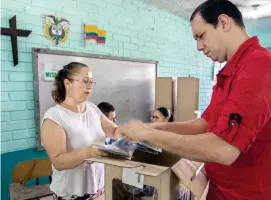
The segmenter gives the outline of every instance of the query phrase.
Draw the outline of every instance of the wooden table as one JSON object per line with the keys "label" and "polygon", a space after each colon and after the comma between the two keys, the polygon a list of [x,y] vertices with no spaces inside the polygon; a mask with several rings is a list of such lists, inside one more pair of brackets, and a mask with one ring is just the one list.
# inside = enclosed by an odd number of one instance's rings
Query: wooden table
{"label": "wooden table", "polygon": [[19,183],[12,183],[14,184],[10,184],[9,188],[10,192],[10,200],[28,200],[40,198],[47,196],[49,196],[53,194],[50,189],[50,185],[48,184],[39,185],[33,186],[26,186],[22,185]]}

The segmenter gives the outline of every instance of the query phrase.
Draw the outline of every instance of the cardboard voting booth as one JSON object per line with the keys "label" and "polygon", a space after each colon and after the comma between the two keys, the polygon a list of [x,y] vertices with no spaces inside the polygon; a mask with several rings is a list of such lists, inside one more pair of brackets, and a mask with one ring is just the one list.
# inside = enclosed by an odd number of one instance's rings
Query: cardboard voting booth
{"label": "cardboard voting booth", "polygon": [[[131,170],[129,177],[136,176],[137,178],[136,182],[140,182],[145,185],[155,187],[157,190],[158,200],[177,200],[177,189],[179,182],[178,177],[172,172],[171,167],[181,159],[177,156],[167,152],[160,153],[156,155],[136,150],[133,156],[132,160],[126,160],[110,158],[91,158],[90,160],[94,162],[105,163],[105,200],[119,200],[117,199],[112,199],[113,194],[112,187],[113,189],[112,183],[113,179],[120,179],[125,183],[124,179],[128,178],[123,176],[126,170]],[[132,172],[135,168],[139,169]],[[140,187],[139,185],[136,186]]]}
{"label": "cardboard voting booth", "polygon": [[177,97],[175,114],[176,112],[176,120],[179,121],[186,121],[190,120],[195,119],[198,117],[199,107],[199,80],[198,78],[188,77],[180,77],[178,78],[177,79],[176,86],[174,86],[178,88],[174,89],[177,91],[176,97]]}
{"label": "cardboard voting booth", "polygon": [[155,108],[161,107],[165,107],[171,110],[175,115],[177,121],[186,121],[194,119],[198,117],[200,113],[199,112],[199,79],[191,77],[178,77],[174,78],[170,77],[156,77],[155,98]]}
{"label": "cardboard voting booth", "polygon": [[158,77],[156,78],[155,93],[155,108],[164,107],[165,107],[171,110],[171,111],[175,109],[173,107],[174,105],[173,98],[172,98],[174,94],[173,88],[174,86],[173,79],[170,77]]}

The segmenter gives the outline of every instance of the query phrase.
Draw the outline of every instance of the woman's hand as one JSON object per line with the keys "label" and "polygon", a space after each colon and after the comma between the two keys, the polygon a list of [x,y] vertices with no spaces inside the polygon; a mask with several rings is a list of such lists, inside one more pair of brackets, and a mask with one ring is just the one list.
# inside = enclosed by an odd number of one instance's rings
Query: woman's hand
{"label": "woman's hand", "polygon": [[92,145],[90,146],[89,146],[83,149],[83,152],[85,156],[83,156],[87,159],[90,158],[105,157],[109,155],[108,154],[102,151],[95,148],[96,147],[103,147],[99,145]]}

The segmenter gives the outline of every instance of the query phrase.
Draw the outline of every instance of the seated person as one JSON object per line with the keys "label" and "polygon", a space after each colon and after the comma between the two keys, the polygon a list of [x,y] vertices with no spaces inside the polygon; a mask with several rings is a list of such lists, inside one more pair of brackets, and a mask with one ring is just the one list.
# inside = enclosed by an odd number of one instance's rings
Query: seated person
{"label": "seated person", "polygon": [[[97,107],[98,107],[105,116],[111,121],[115,123],[116,121],[116,114],[115,109],[113,105],[107,102],[103,102],[99,103]],[[112,144],[112,143],[114,140],[110,138],[107,137],[106,140],[106,144]]]}
{"label": "seated person", "polygon": [[97,107],[98,107],[105,116],[110,120],[115,123],[116,121],[116,116],[115,109],[113,105],[107,102],[103,102],[99,103]]}
{"label": "seated person", "polygon": [[173,122],[175,121],[175,117],[173,113],[171,113],[169,109],[165,107],[161,107],[157,108],[157,109],[153,111],[151,119],[152,123],[156,123],[169,122]]}

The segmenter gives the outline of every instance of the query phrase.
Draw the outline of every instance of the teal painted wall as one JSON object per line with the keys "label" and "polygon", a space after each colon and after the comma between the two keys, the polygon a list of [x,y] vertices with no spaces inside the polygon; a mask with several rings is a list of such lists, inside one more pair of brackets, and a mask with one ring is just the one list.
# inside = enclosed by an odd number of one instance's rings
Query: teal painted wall
{"label": "teal painted wall", "polygon": [[[271,27],[270,29],[258,30],[254,30],[250,31],[250,34],[253,35],[257,35],[259,38],[262,45],[270,49],[271,49]],[[271,16],[270,19],[271,21]]]}
{"label": "teal painted wall", "polygon": [[[46,152],[35,152],[35,133],[33,83],[33,63],[32,48],[34,47],[102,54],[138,58],[152,59],[160,62],[158,72],[159,76],[194,76],[200,78],[200,109],[203,110],[209,102],[213,81],[211,81],[211,65],[213,64],[196,51],[196,44],[192,37],[188,21],[147,5],[141,2],[134,0],[62,0],[55,1],[51,0],[45,1],[37,0],[1,0],[1,27],[9,27],[8,18],[17,15],[17,27],[21,29],[28,29],[33,31],[28,38],[18,37],[19,57],[20,62],[17,67],[13,67],[12,60],[11,43],[9,37],[1,37],[1,159],[1,194],[2,199],[9,199],[8,185],[11,181],[12,168],[19,162],[39,157],[46,157]],[[45,14],[57,15],[68,19],[72,23],[68,42],[55,47],[51,42],[46,39],[43,33],[43,18]],[[89,42],[85,50],[82,33],[84,23],[95,24],[99,27],[107,30],[107,45],[95,45]],[[270,30],[252,32],[252,34],[259,34],[261,42],[265,45],[271,46],[270,34]]]}
{"label": "teal painted wall", "polygon": [[266,17],[258,19],[253,19],[246,21],[246,26],[250,35],[257,35],[259,38],[262,45],[266,47],[270,47],[271,49],[271,16],[267,17]]}

